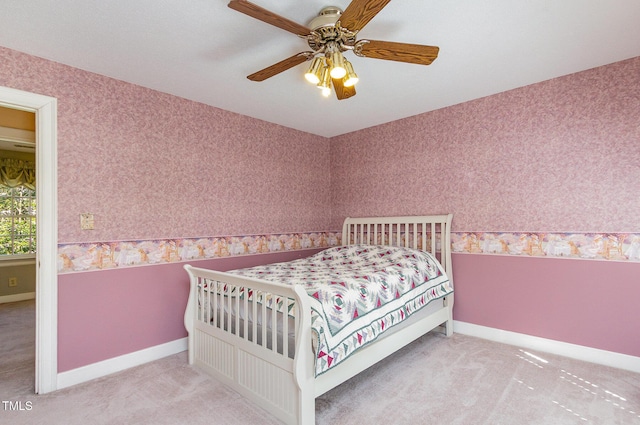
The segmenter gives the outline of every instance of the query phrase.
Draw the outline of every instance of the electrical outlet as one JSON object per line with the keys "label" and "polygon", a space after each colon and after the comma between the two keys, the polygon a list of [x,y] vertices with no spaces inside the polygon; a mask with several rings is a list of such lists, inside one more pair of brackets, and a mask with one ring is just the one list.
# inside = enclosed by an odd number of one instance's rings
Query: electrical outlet
{"label": "electrical outlet", "polygon": [[11,287],[16,287],[18,283],[18,281],[17,277],[12,277],[8,279],[8,286]]}

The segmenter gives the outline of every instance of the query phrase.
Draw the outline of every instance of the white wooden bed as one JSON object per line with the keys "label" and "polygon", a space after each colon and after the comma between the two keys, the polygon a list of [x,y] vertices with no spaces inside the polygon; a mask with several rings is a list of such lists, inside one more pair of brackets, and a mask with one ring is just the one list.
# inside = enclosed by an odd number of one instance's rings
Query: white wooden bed
{"label": "white wooden bed", "polygon": [[[439,328],[449,337],[452,333],[453,293],[433,301],[407,319],[380,335],[375,342],[361,348],[348,358],[317,377],[314,372],[315,355],[312,344],[310,297],[301,285],[286,285],[185,265],[190,277],[190,293],[185,314],[185,326],[189,335],[189,363],[201,368],[288,424],[315,424],[315,398],[333,388],[435,328]],[[357,218],[346,218],[342,232],[342,244],[394,245],[420,249],[431,253],[439,259],[451,283],[452,276],[450,231],[452,215]],[[254,303],[233,295],[235,288],[246,289],[285,300],[284,311],[289,303],[296,303],[292,320],[284,320],[278,309],[260,308]],[[258,320],[242,320],[242,310]]]}

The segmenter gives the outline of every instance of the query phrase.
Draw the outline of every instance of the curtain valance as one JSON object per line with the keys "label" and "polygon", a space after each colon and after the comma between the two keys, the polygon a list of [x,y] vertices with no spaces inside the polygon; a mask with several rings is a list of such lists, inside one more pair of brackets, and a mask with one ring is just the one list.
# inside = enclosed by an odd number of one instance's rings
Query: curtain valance
{"label": "curtain valance", "polygon": [[35,162],[10,158],[0,158],[0,184],[13,188],[13,187],[24,186],[29,189],[35,190],[36,184]]}

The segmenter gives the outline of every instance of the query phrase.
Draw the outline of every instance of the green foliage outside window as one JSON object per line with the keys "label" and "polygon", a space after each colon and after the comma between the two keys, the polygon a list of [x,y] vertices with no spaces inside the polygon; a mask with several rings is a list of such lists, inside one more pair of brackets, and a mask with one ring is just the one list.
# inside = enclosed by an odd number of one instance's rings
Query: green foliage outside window
{"label": "green foliage outside window", "polygon": [[11,188],[0,184],[0,255],[14,255],[35,253],[36,249],[36,205],[35,190],[28,189],[23,186]]}

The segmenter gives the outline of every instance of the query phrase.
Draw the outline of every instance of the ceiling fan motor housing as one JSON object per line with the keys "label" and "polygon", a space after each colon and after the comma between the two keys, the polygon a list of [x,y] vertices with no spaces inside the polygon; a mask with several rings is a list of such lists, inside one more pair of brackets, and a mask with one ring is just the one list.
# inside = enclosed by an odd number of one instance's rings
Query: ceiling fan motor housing
{"label": "ceiling fan motor housing", "polygon": [[337,45],[340,51],[344,51],[352,49],[356,41],[355,33],[339,26],[339,19],[343,11],[338,7],[334,6],[330,6],[322,9],[316,17],[310,21],[309,26],[312,31],[307,37],[307,41],[311,49],[317,52],[325,51],[327,44],[333,44]]}
{"label": "ceiling fan motor housing", "polygon": [[334,26],[339,18],[343,11],[339,8],[334,6],[330,6],[322,9],[318,14],[318,16],[311,20],[308,27],[312,30],[316,30],[321,27],[328,26]]}

